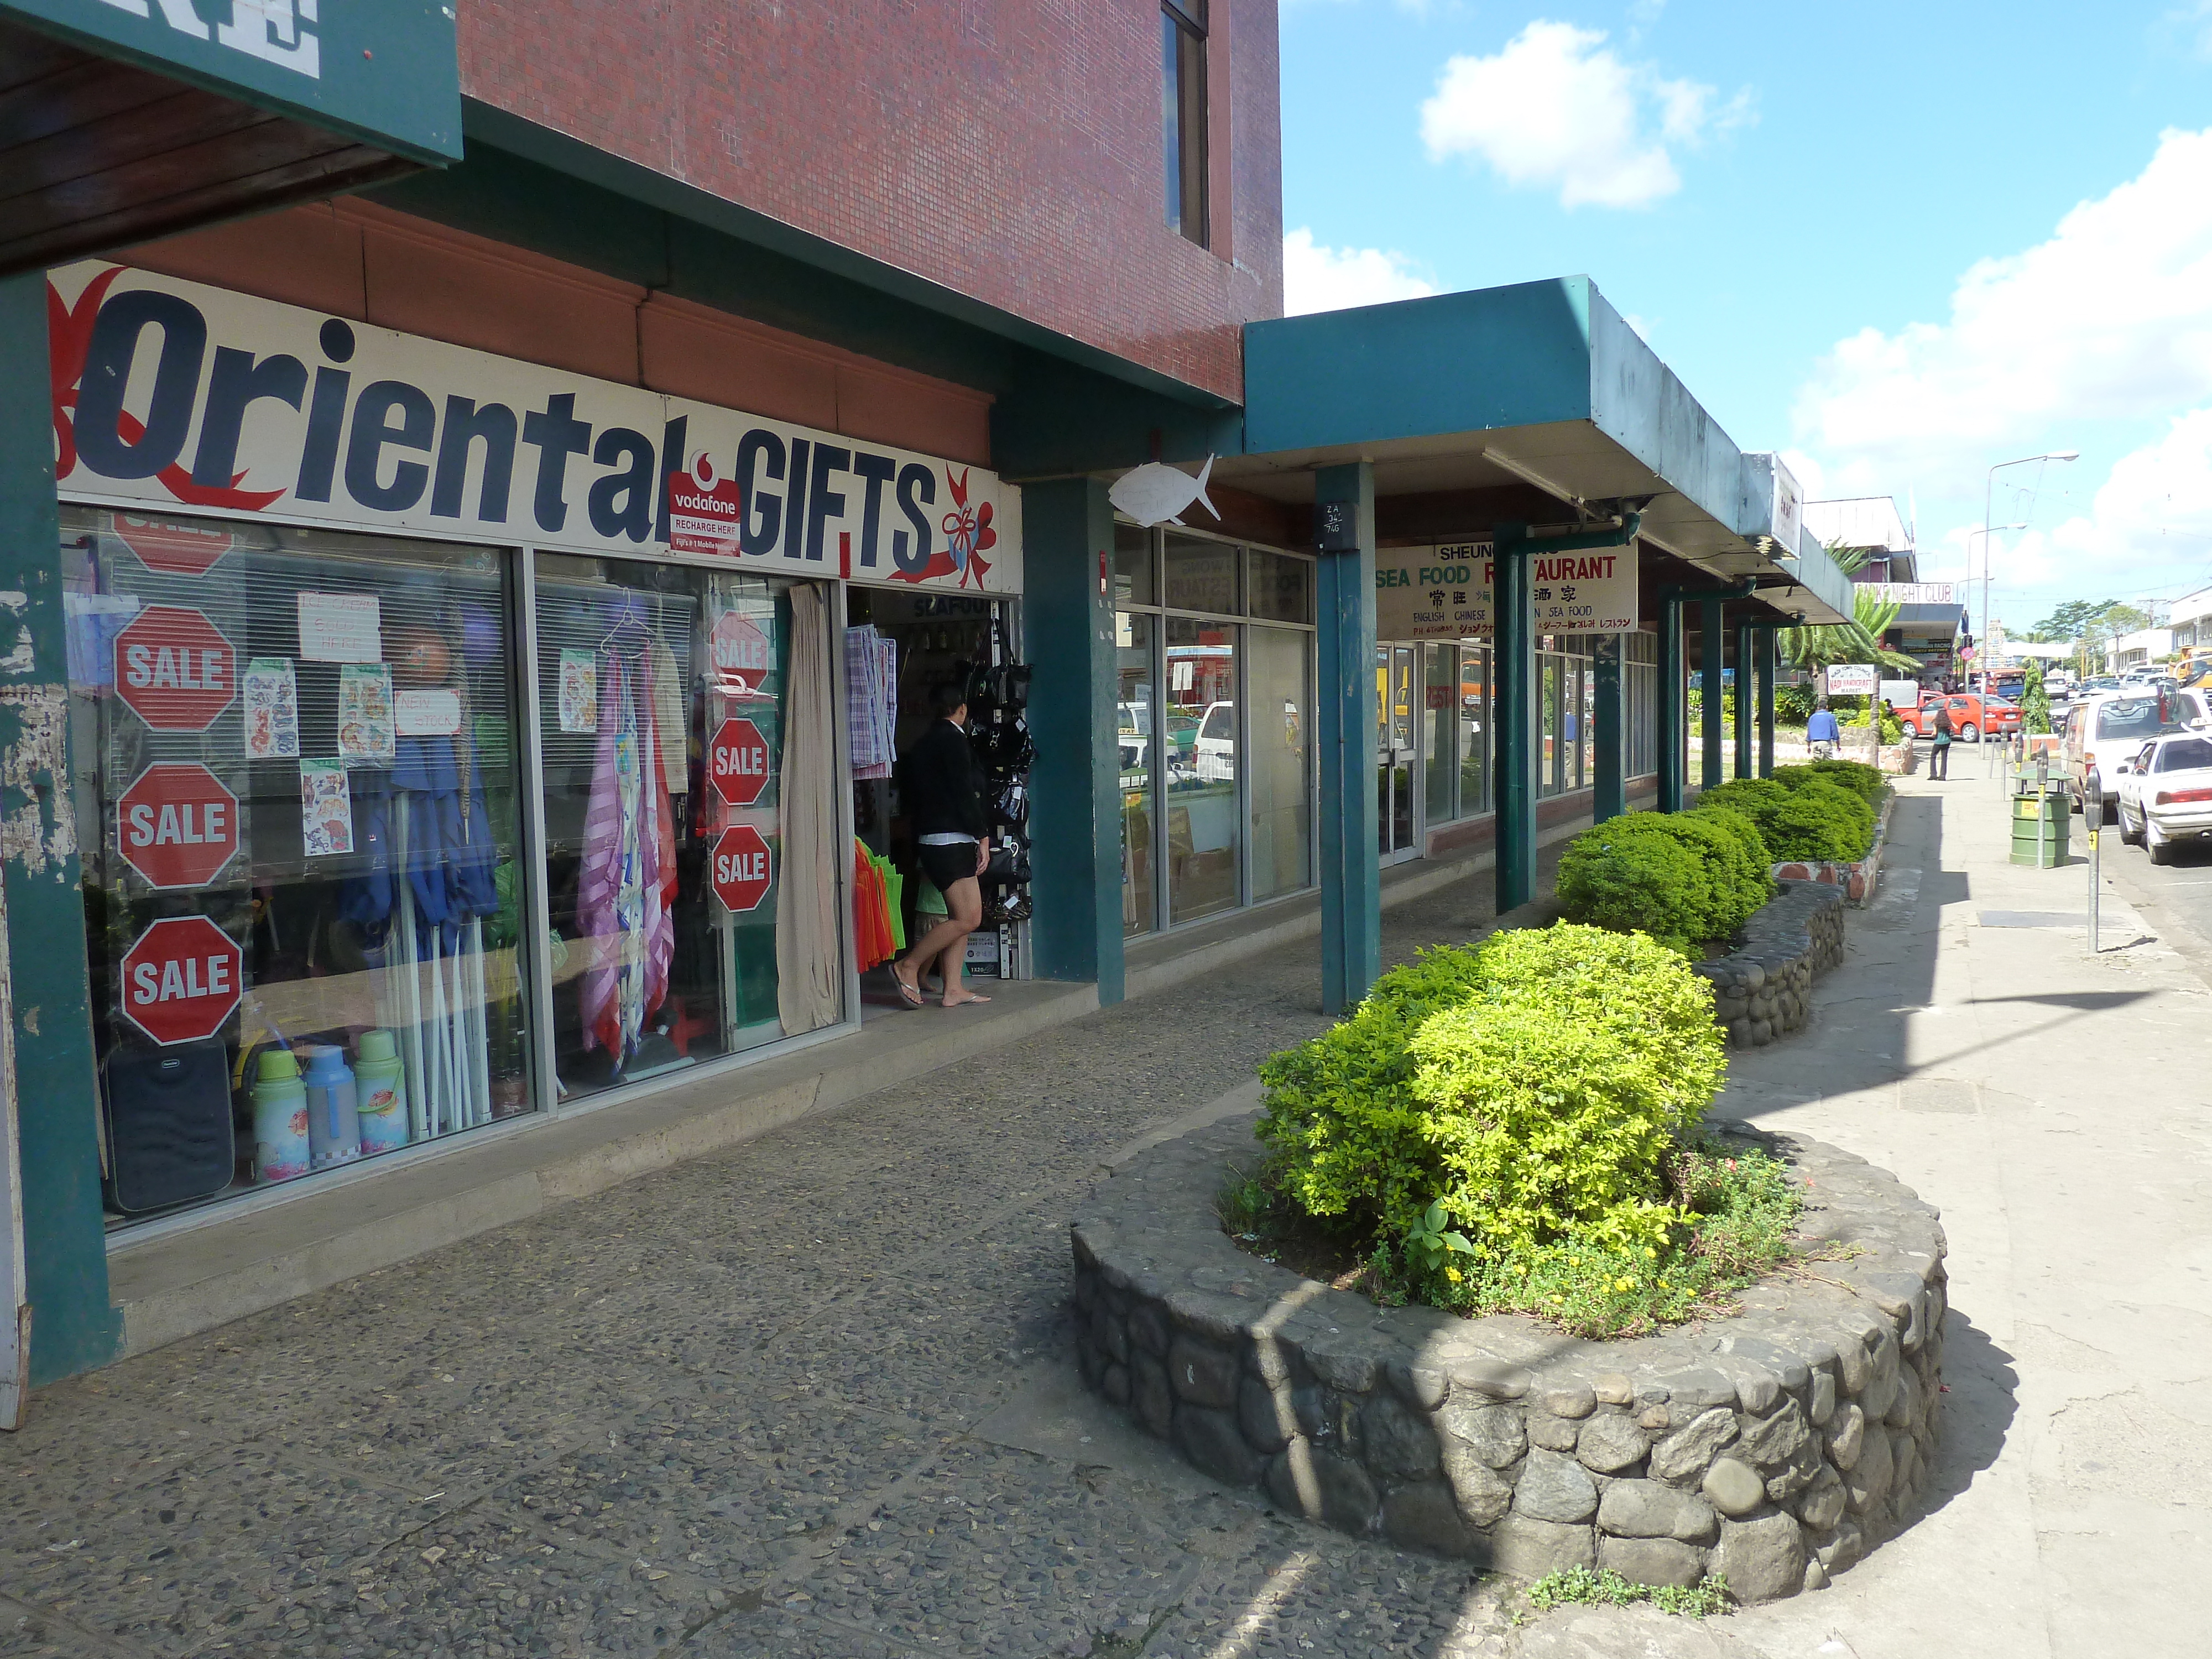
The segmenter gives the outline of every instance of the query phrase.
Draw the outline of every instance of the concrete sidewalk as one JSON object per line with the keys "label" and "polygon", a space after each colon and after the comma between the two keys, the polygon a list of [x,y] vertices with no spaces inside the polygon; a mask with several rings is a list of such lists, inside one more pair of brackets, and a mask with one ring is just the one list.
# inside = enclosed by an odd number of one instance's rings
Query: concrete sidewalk
{"label": "concrete sidewalk", "polygon": [[1698,1659],[1725,1654],[1791,1659],[2160,1659],[2212,1653],[2212,997],[2204,981],[2107,885],[2101,956],[2086,953],[2084,866],[2041,872],[2010,866],[2003,805],[1966,752],[1948,784],[1902,781],[1886,891],[1854,919],[1850,963],[1821,986],[1818,1026],[1794,1042],[1735,1057],[1722,1111],[1826,1139],[1893,1170],[1942,1210],[1951,1249],[1944,1450],[1924,1516],[1825,1592],[1739,1614],[1699,1632],[1611,1612],[1554,1615],[1514,1636],[1512,1650],[1526,1656]]}

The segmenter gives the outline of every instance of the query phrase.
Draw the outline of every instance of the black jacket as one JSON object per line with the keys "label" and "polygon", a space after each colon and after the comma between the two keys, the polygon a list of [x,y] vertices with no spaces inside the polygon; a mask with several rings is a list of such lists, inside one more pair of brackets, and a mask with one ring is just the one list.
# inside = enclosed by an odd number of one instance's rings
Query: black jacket
{"label": "black jacket", "polygon": [[935,834],[957,834],[979,840],[988,837],[990,829],[979,794],[976,767],[967,735],[948,720],[934,719],[927,732],[910,747],[900,762],[899,776],[903,806],[915,839]]}

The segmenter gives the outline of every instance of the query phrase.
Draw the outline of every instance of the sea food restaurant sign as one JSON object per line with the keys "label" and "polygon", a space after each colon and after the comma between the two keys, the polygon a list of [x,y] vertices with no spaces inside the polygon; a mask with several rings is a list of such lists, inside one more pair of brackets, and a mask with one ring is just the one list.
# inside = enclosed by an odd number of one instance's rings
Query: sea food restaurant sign
{"label": "sea food restaurant sign", "polygon": [[[1492,608],[1494,571],[1491,544],[1485,541],[1380,550],[1376,556],[1376,635],[1384,640],[1488,638],[1495,632]],[[1633,552],[1625,546],[1532,557],[1530,576],[1533,618],[1538,634],[1625,633],[1638,628],[1638,569]]]}
{"label": "sea food restaurant sign", "polygon": [[352,137],[382,149],[434,166],[459,158],[462,143],[454,5],[451,0],[0,0],[0,21],[16,21],[101,57],[113,58]]}
{"label": "sea food restaurant sign", "polygon": [[72,500],[133,507],[240,515],[599,554],[714,558],[775,574],[1001,595],[1021,591],[1020,493],[981,469],[431,341],[119,266],[86,261],[50,276],[53,415],[59,489]]}

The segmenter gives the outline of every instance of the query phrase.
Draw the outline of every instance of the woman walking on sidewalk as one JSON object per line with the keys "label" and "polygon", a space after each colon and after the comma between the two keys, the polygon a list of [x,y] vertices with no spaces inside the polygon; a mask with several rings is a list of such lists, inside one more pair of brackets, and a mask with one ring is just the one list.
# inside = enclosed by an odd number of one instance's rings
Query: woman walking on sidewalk
{"label": "woman walking on sidewalk", "polygon": [[1953,729],[1948,704],[1938,701],[1934,712],[1929,776],[1931,780],[1948,781],[1948,757],[1953,740]]}
{"label": "woman walking on sidewalk", "polygon": [[988,860],[988,822],[980,799],[973,753],[966,730],[966,689],[956,682],[933,687],[930,702],[935,719],[899,763],[899,777],[903,804],[916,840],[917,858],[923,872],[946,898],[947,914],[892,965],[902,1000],[915,1009],[924,1006],[919,980],[936,957],[943,982],[942,1004],[946,1009],[991,1000],[963,987],[966,940],[982,919],[979,878]]}

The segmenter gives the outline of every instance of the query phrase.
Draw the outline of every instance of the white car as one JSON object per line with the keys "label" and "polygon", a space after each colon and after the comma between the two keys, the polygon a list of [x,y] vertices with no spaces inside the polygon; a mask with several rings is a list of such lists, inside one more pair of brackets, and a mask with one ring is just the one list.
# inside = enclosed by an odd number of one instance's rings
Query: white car
{"label": "white car", "polygon": [[2063,735],[2063,753],[2069,791],[2084,816],[2094,811],[2109,818],[2117,811],[2117,765],[2131,758],[2148,740],[2212,720],[2212,709],[2201,689],[2159,693],[2138,691],[2106,691],[2075,704],[2067,714]]}
{"label": "white car", "polygon": [[2212,731],[2201,730],[2160,737],[2144,744],[2135,755],[2118,766],[2118,819],[2123,841],[2144,844],[2153,864],[2169,864],[2175,843],[2212,837]]}

